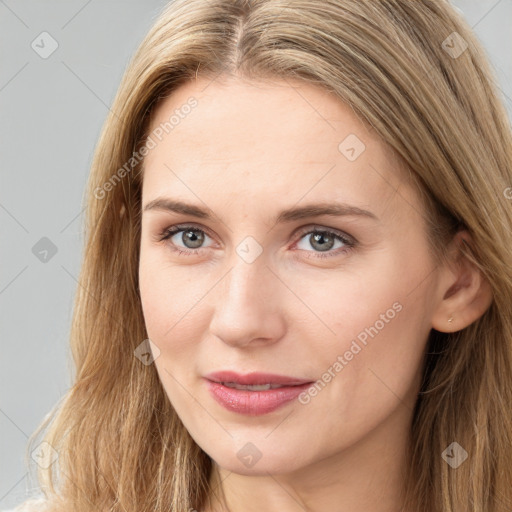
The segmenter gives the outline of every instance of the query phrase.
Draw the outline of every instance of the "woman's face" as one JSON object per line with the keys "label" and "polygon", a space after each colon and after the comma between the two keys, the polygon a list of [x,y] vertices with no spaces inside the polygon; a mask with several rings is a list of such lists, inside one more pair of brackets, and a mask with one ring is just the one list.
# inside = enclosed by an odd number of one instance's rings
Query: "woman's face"
{"label": "woman's face", "polygon": [[[439,290],[438,270],[428,253],[425,222],[417,195],[401,177],[397,161],[374,133],[369,132],[348,106],[317,86],[285,81],[266,84],[232,79],[222,82],[203,79],[183,85],[160,105],[153,118],[144,171],[140,270],[140,291],[148,336],[153,344],[156,369],[168,398],[194,440],[221,467],[240,474],[282,473],[297,470],[327,458],[365,445],[368,454],[384,453],[405,439],[420,383],[421,364]],[[296,398],[283,404],[275,391],[237,391],[218,384],[214,386],[226,400],[217,401],[205,376],[218,371],[233,371],[243,375],[255,372],[275,374],[309,382]],[[209,215],[197,215],[165,207],[165,202],[182,202]],[[183,229],[162,240],[171,227]],[[330,214],[317,210],[311,205],[333,210]],[[290,385],[280,395],[293,396]]]}

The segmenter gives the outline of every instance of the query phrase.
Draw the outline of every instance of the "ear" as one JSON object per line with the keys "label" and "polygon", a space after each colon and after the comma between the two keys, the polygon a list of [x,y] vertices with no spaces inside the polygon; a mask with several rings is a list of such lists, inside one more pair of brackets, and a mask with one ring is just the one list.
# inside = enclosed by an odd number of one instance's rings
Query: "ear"
{"label": "ear", "polygon": [[[441,332],[455,332],[465,328],[482,316],[492,303],[493,297],[492,289],[488,281],[475,264],[465,255],[461,251],[461,247],[465,245],[468,250],[472,243],[472,239],[468,231],[462,229],[454,236],[449,253],[449,262],[441,269],[438,292],[439,299],[432,318],[432,327]],[[451,322],[447,321],[452,318]]]}

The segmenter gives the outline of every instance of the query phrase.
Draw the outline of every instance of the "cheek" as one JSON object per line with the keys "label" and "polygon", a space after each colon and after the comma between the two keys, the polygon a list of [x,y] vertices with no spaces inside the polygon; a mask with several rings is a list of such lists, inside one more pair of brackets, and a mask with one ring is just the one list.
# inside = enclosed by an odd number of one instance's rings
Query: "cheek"
{"label": "cheek", "polygon": [[161,250],[149,247],[141,247],[139,271],[139,287],[142,305],[147,327],[153,330],[168,329],[176,322],[179,312],[183,307],[183,300],[188,300],[189,294],[184,287],[183,280],[179,272],[174,272],[169,263],[165,261]]}
{"label": "cheek", "polygon": [[379,265],[368,265],[366,272],[344,272],[336,279],[317,280],[314,287],[302,279],[301,286],[294,289],[314,313],[298,322],[300,333],[297,337],[308,341],[308,350],[319,378],[334,383],[331,392],[369,400],[374,396],[398,394],[404,396],[416,385],[429,331],[428,317],[429,305],[432,294],[430,279],[425,279],[427,264],[417,259],[417,267],[401,261],[398,256],[390,254],[388,258],[381,258]]}
{"label": "cheek", "polygon": [[196,294],[187,287],[183,277],[183,272],[175,271],[157,257],[152,258],[141,251],[141,261],[139,269],[139,286],[142,306],[147,335],[159,350],[159,356],[153,361],[160,380],[169,400],[179,413],[180,417],[187,417],[191,397],[183,389],[192,389],[190,379],[194,372],[194,365],[197,358],[197,344],[189,341],[197,338],[198,323],[195,314],[194,306],[197,302]]}
{"label": "cheek", "polygon": [[207,274],[194,270],[193,266],[187,267],[174,268],[159,255],[150,255],[149,250],[147,255],[141,252],[141,261],[139,269],[139,287],[144,318],[148,336],[159,348],[164,358],[171,353],[174,358],[193,350],[196,345],[189,340],[198,339],[198,332],[206,327],[200,320],[200,303],[206,291],[213,286],[214,282],[210,283]]}
{"label": "cheek", "polygon": [[141,264],[139,270],[139,288],[144,318],[149,337],[151,338],[163,328],[165,320],[164,311],[166,307],[165,298],[159,277],[160,273],[158,267],[141,258]]}

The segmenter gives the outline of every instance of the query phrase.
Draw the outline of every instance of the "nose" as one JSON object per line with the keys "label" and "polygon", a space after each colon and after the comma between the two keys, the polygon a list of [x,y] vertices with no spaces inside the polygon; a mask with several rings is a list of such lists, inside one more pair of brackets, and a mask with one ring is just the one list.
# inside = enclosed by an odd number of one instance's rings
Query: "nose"
{"label": "nose", "polygon": [[277,342],[285,334],[285,321],[282,302],[284,285],[266,264],[264,258],[259,258],[250,264],[238,258],[212,294],[213,308],[213,314],[210,324],[210,332],[225,343],[234,347],[258,346]]}

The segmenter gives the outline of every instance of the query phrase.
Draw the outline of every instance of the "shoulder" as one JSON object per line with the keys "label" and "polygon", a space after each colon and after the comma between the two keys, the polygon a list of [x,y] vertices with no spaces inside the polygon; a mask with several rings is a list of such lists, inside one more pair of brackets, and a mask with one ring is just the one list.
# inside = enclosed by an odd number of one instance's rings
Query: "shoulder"
{"label": "shoulder", "polygon": [[47,512],[47,500],[43,498],[32,498],[25,501],[13,508],[6,510],[1,510],[0,512]]}

